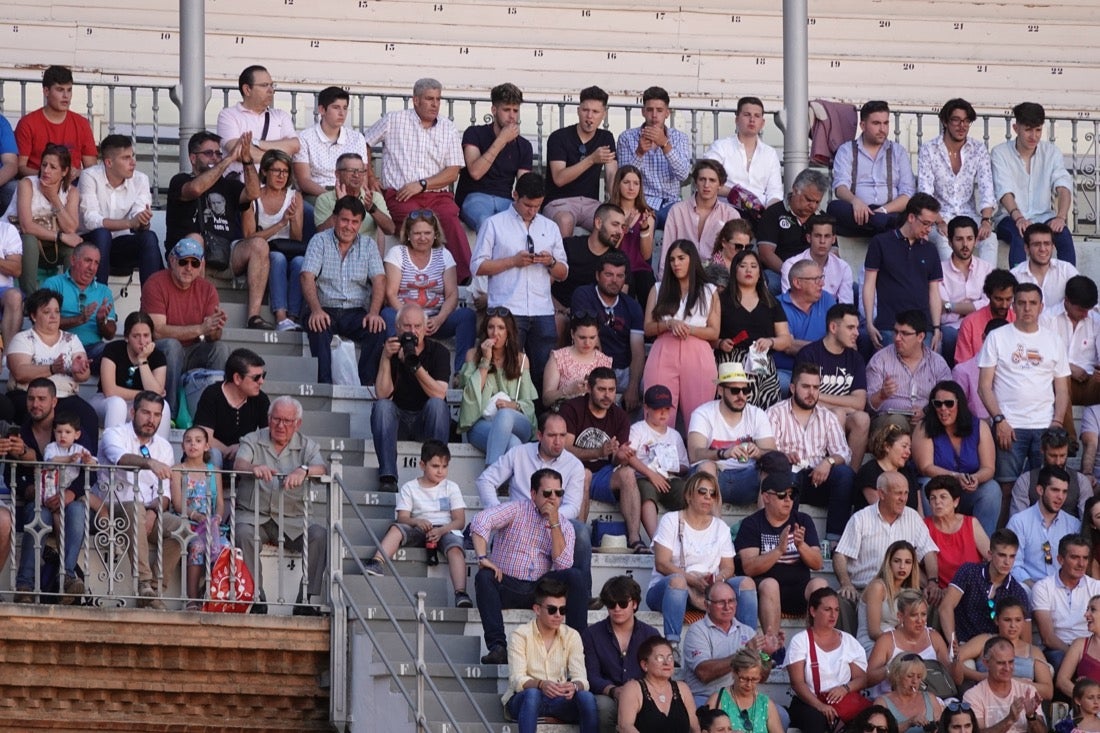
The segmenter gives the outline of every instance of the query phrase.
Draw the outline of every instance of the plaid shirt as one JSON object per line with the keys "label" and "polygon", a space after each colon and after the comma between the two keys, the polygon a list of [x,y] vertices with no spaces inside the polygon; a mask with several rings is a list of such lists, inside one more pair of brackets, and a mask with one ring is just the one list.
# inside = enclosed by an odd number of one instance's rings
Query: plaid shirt
{"label": "plaid shirt", "polygon": [[851,457],[851,452],[839,421],[832,412],[815,406],[805,427],[800,424],[793,411],[791,398],[774,405],[768,409],[767,414],[774,431],[777,450],[788,455],[796,453],[805,467],[813,468],[828,455],[841,455],[846,463]]}
{"label": "plaid shirt", "polygon": [[359,235],[345,256],[341,257],[334,229],[314,234],[308,245],[302,271],[315,274],[319,301],[323,308],[368,308],[372,295],[372,278],[384,274],[384,267],[375,242],[369,238]]}
{"label": "plaid shirt", "polygon": [[617,157],[619,165],[634,165],[643,171],[644,197],[651,208],[659,209],[666,205],[678,202],[681,198],[681,184],[691,173],[690,141],[685,133],[671,128],[666,130],[672,149],[668,154],[656,148],[638,157],[637,153],[642,127],[627,129],[617,140]]}
{"label": "plaid shirt", "polygon": [[562,570],[572,567],[575,533],[572,524],[566,520],[561,521],[560,529],[564,539],[564,549],[558,557],[552,559],[552,530],[548,527],[546,518],[539,514],[534,501],[511,501],[479,512],[471,524],[471,532],[488,540],[493,530],[497,531],[489,558],[505,575],[525,581],[534,581],[551,570]]}
{"label": "plaid shirt", "polygon": [[465,165],[461,147],[461,138],[453,122],[441,115],[431,127],[425,128],[414,108],[386,114],[365,132],[366,144],[371,147],[379,142],[384,142],[382,161],[381,178],[384,187],[398,189],[411,182],[432,177],[448,167],[461,167]]}

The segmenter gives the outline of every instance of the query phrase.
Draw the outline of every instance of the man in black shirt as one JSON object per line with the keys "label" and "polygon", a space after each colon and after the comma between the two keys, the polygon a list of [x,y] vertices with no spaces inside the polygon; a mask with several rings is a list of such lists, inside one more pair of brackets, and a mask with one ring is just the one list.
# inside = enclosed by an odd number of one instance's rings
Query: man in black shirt
{"label": "man in black shirt", "polygon": [[270,400],[261,388],[266,376],[264,360],[253,351],[242,348],[232,352],[226,361],[224,382],[207,386],[200,397],[194,418],[194,424],[206,429],[211,448],[211,458],[216,467],[233,466],[239,441],[242,436],[267,426]]}
{"label": "man in black shirt", "polygon": [[371,431],[378,460],[381,491],[397,492],[397,440],[402,439],[436,439],[446,444],[450,430],[450,413],[445,399],[450,376],[450,354],[442,344],[425,338],[426,318],[423,309],[415,303],[407,303],[398,312],[396,325],[399,336],[388,338],[384,345],[375,386],[377,398],[371,413]]}
{"label": "man in black shirt", "polygon": [[804,251],[808,246],[804,227],[809,217],[817,213],[822,199],[828,190],[828,179],[817,170],[807,169],[798,174],[793,182],[791,191],[785,201],[776,202],[766,208],[756,228],[757,250],[763,263],[767,283],[773,294],[778,295],[781,287],[780,275],[784,261]]}
{"label": "man in black shirt", "polygon": [[554,282],[551,287],[552,295],[561,307],[570,307],[574,291],[581,287],[594,284],[600,257],[613,249],[618,249],[625,230],[625,215],[619,206],[606,202],[596,209],[593,228],[590,234],[585,236],[565,237],[563,241],[569,267],[569,271],[565,280]]}

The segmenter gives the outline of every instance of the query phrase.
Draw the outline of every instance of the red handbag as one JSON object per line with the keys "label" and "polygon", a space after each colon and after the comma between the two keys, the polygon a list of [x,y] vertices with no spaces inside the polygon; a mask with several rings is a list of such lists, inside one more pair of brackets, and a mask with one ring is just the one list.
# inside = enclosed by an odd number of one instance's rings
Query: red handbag
{"label": "red handbag", "polygon": [[[254,600],[255,586],[253,578],[245,563],[242,552],[239,548],[225,547],[213,565],[208,583],[209,599],[205,602],[203,610],[208,612],[241,613],[248,613]],[[231,601],[231,585],[236,599]],[[233,559],[231,569],[231,556]]]}
{"label": "red handbag", "polygon": [[838,701],[834,703],[829,703],[825,696],[826,691],[821,689],[821,687],[815,643],[812,629],[808,629],[809,653],[815,696],[822,702],[832,707],[837,713],[839,718],[845,723],[850,722],[860,713],[872,704],[870,700],[859,691],[851,691]]}

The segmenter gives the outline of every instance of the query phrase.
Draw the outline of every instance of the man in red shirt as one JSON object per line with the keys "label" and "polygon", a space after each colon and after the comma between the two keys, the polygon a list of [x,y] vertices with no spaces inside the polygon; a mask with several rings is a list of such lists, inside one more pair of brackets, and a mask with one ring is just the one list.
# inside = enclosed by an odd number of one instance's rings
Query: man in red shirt
{"label": "man in red shirt", "polygon": [[70,68],[59,66],[50,66],[44,71],[42,84],[45,102],[44,106],[28,114],[18,121],[15,133],[18,150],[18,164],[20,177],[37,175],[41,164],[41,154],[48,143],[63,144],[70,150],[74,177],[84,168],[97,164],[97,150],[90,124],[86,118],[70,110],[72,96],[73,78]]}

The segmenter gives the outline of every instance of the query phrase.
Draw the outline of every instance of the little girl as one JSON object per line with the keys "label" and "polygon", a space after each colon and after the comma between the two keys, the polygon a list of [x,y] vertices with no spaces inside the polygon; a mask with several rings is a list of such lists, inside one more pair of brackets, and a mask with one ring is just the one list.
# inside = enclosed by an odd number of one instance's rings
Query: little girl
{"label": "little girl", "polygon": [[183,461],[174,467],[171,480],[171,495],[175,512],[189,519],[195,536],[188,544],[187,597],[186,610],[201,610],[199,587],[207,560],[212,564],[228,543],[220,530],[224,509],[221,478],[211,461],[207,432],[197,425],[186,430],[183,436]]}
{"label": "little girl", "polygon": [[1100,731],[1100,682],[1089,678],[1082,677],[1076,680],[1073,690],[1073,702],[1077,713],[1074,719],[1075,725],[1073,729],[1074,733],[1081,732],[1091,732]]}

